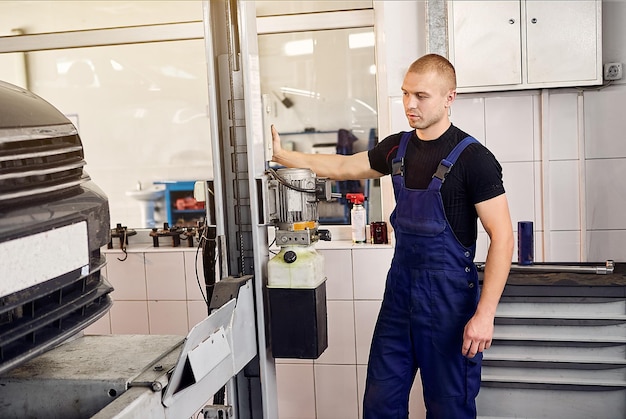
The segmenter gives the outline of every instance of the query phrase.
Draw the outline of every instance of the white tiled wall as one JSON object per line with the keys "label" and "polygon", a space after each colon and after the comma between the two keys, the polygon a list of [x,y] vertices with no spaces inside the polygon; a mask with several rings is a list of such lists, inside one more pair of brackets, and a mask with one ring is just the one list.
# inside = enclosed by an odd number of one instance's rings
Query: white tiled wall
{"label": "white tiled wall", "polygon": [[[107,250],[107,264],[105,271],[107,279],[115,289],[111,295],[114,303],[109,313],[85,330],[86,334],[160,334],[185,336],[192,327],[207,316],[208,310],[196,278],[195,263],[195,249],[182,249],[177,251],[129,252],[124,260],[123,252],[116,250]],[[200,283],[204,285],[204,276],[201,267],[198,271]]]}
{"label": "white tiled wall", "polygon": [[[533,221],[535,232],[535,261],[566,262],[590,261],[602,262],[608,259],[626,261],[626,217],[623,210],[626,206],[623,180],[626,176],[626,143],[621,138],[624,132],[622,110],[626,104],[626,85],[620,84],[597,91],[550,90],[458,95],[450,116],[453,123],[477,138],[491,150],[501,163],[514,230],[518,221]],[[485,260],[488,244],[488,238],[479,225],[477,260]],[[515,251],[513,261],[518,259]]]}
{"label": "white tiled wall", "polygon": [[334,365],[330,364],[326,365],[321,363],[314,368],[315,374],[316,408],[317,418],[357,418],[359,410],[357,391],[357,364],[352,364],[346,365],[342,364]]}
{"label": "white tiled wall", "polygon": [[311,365],[276,363],[277,392],[280,396],[279,401],[279,409],[281,419],[316,419],[315,398],[315,384],[313,368]]}
{"label": "white tiled wall", "polygon": [[[532,96],[523,94],[521,95],[511,94],[507,96],[489,96],[485,97],[484,121],[485,125],[485,144],[501,163],[514,162],[533,162],[533,148],[535,141],[534,135],[535,119],[538,115],[535,111],[535,103]],[[460,96],[460,101],[465,100]]]}

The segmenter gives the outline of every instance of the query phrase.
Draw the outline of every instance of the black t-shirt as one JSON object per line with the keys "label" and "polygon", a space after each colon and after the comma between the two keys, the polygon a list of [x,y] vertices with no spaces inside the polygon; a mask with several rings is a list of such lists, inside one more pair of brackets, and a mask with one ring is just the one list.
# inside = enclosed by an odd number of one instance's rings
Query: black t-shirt
{"label": "black t-shirt", "polygon": [[[474,205],[505,193],[502,181],[502,169],[495,157],[486,147],[479,143],[472,143],[461,154],[443,183],[441,190],[445,213],[452,230],[460,242],[466,246],[473,244],[477,237],[477,215]],[[439,139],[427,141],[420,140],[414,131],[406,150],[404,162],[405,186],[411,189],[426,189],[441,160],[448,156],[451,150],[469,135],[452,125]],[[383,174],[390,174],[393,160],[397,154],[402,132],[387,137],[368,152],[370,167]]]}

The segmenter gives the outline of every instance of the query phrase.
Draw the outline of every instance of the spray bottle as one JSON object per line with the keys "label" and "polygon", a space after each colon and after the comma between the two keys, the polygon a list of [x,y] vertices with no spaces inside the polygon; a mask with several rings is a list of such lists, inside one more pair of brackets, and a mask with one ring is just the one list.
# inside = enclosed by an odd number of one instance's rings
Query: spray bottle
{"label": "spray bottle", "polygon": [[366,243],[366,211],[362,204],[364,201],[364,195],[361,193],[346,193],[346,199],[353,204],[351,211],[351,226],[353,243]]}

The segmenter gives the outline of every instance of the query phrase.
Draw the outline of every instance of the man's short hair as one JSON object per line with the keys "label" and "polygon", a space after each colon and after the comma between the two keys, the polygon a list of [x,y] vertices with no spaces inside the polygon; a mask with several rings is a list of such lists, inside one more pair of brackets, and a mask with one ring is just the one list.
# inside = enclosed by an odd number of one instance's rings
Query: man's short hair
{"label": "man's short hair", "polygon": [[414,61],[409,67],[407,72],[420,73],[435,72],[446,81],[449,89],[452,90],[456,89],[456,75],[454,67],[445,57],[437,54],[427,54]]}

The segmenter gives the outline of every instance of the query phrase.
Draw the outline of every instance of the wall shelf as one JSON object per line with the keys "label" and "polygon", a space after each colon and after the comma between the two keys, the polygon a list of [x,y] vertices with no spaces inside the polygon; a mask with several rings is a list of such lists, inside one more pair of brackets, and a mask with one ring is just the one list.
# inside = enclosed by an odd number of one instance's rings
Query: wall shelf
{"label": "wall shelf", "polygon": [[206,220],[206,208],[190,209],[177,209],[176,202],[178,199],[193,198],[195,181],[173,181],[171,182],[157,182],[165,185],[165,206],[167,221],[170,226],[182,226],[187,227],[196,226],[198,222]]}

